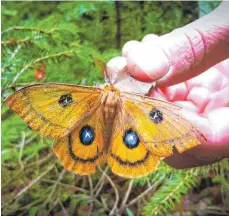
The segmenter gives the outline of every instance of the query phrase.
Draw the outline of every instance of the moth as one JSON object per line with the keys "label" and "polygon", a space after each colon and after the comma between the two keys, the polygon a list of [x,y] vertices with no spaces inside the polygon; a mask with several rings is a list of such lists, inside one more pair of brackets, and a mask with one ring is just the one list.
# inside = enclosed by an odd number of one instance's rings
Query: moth
{"label": "moth", "polygon": [[165,101],[153,99],[149,97],[139,94],[121,91],[114,86],[121,80],[125,79],[127,72],[123,72],[113,80],[109,78],[106,84],[102,87],[93,87],[67,84],[51,83],[37,84],[22,88],[11,95],[6,100],[6,104],[12,109],[34,130],[45,136],[50,137],[55,139],[53,148],[63,167],[69,171],[82,175],[87,175],[92,174],[96,171],[96,167],[106,161],[110,167],[113,173],[128,178],[135,178],[144,176],[155,170],[162,159],[173,154],[175,147],[179,153],[184,151],[207,141],[205,137],[189,122],[182,117],[180,113],[181,107]]}

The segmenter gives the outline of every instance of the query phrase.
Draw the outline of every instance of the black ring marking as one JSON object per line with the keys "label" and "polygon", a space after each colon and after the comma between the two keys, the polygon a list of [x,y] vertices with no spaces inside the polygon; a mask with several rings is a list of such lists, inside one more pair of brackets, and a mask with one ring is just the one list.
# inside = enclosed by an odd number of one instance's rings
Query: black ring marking
{"label": "black ring marking", "polygon": [[66,95],[62,95],[58,101],[59,105],[64,108],[73,103],[72,95],[70,94],[64,94]]}
{"label": "black ring marking", "polygon": [[76,161],[83,163],[93,163],[104,153],[102,152],[98,152],[98,154],[94,157],[88,158],[86,159],[79,157],[76,155],[75,154],[72,149],[72,138],[70,134],[68,138],[68,143],[69,151],[71,158]]}
{"label": "black ring marking", "polygon": [[138,145],[140,141],[138,136],[136,132],[134,130],[130,129],[129,129],[127,130],[126,130],[123,136],[123,141],[126,146],[130,149],[136,148]]}
{"label": "black ring marking", "polygon": [[150,152],[148,151],[147,150],[146,154],[143,159],[135,161],[136,162],[124,161],[119,157],[115,155],[111,152],[110,155],[119,163],[124,166],[136,166],[141,164],[145,162],[149,157],[150,156]]}
{"label": "black ring marking", "polygon": [[79,133],[79,137],[80,141],[83,145],[88,145],[92,144],[95,138],[95,133],[94,129],[90,126],[88,125],[86,125],[82,127]]}
{"label": "black ring marking", "polygon": [[154,123],[159,123],[163,121],[163,115],[161,111],[157,109],[152,109],[149,115],[151,119]]}

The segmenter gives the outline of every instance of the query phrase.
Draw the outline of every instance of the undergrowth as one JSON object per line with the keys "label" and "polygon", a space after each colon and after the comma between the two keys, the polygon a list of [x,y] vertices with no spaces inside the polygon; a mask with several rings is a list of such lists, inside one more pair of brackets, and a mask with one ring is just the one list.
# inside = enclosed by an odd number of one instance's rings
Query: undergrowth
{"label": "undergrowth", "polygon": [[[56,82],[76,84],[93,85],[103,82],[103,65],[111,58],[120,54],[121,47],[126,41],[134,39],[139,40],[148,33],[153,32],[159,34],[163,34],[192,21],[198,17],[196,2],[175,2],[173,6],[166,2],[117,2],[109,1],[105,3],[97,2],[2,2],[2,134],[2,215],[85,215],[171,215],[176,212],[194,211],[190,208],[200,208],[198,200],[192,200],[196,190],[201,194],[200,200],[206,200],[205,210],[210,212],[219,211],[214,200],[211,196],[211,188],[216,187],[220,192],[222,209],[229,204],[228,196],[229,184],[228,174],[229,164],[228,160],[224,160],[213,165],[185,170],[175,170],[162,162],[157,170],[148,176],[143,178],[132,180],[127,180],[112,174],[107,166],[101,166],[93,176],[79,176],[65,171],[55,156],[52,149],[53,140],[42,137],[27,127],[25,123],[8,108],[4,104],[4,99],[12,92],[24,86],[40,82]],[[208,179],[212,184],[200,189],[203,179]],[[38,70],[43,71],[45,76],[38,80],[36,74]]]}

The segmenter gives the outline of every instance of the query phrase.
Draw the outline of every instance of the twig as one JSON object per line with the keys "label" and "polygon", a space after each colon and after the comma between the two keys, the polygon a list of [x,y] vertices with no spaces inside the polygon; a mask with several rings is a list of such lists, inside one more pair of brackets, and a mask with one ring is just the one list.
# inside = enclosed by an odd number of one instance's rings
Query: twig
{"label": "twig", "polygon": [[36,31],[41,33],[50,34],[55,31],[59,29],[57,28],[53,28],[49,30],[49,31],[37,28],[30,27],[20,26],[13,26],[15,27],[11,27],[3,31],[2,32],[2,36],[5,32],[6,33],[10,31],[18,30],[31,31]]}
{"label": "twig", "polygon": [[95,197],[96,198],[99,194],[103,187],[104,183],[104,178],[103,180],[100,185],[100,186],[96,192]]}
{"label": "twig", "polygon": [[1,44],[1,45],[16,44],[20,45],[25,44],[31,42],[29,43],[33,43],[33,40],[35,40],[43,38],[44,37],[38,36],[36,36],[32,38],[27,37],[23,39],[11,40],[10,39],[6,41],[2,41]]}
{"label": "twig", "polygon": [[108,170],[108,166],[107,166],[104,171],[103,174],[100,179],[96,186],[95,185],[94,192],[96,189],[95,188],[99,186],[99,187],[96,192],[95,195],[95,199],[97,197],[102,189],[104,184],[104,179],[105,177],[104,172],[106,174]]}
{"label": "twig", "polygon": [[59,205],[60,205],[64,216],[68,216],[68,214],[60,198],[59,200]]}
{"label": "twig", "polygon": [[147,194],[154,188],[157,186],[155,185],[151,185],[150,187],[145,190],[145,191],[135,198],[129,202],[126,206],[130,206],[137,202],[137,201],[143,197]]}
{"label": "twig", "polygon": [[45,157],[38,161],[34,163],[30,163],[30,164],[24,167],[24,170],[21,170],[17,173],[2,186],[2,190],[3,189],[6,187],[16,179],[18,179],[21,174],[25,172],[22,172],[26,170],[28,169],[28,170],[34,167],[34,166],[43,164],[45,162],[51,158],[49,157],[53,157],[53,153],[51,153],[49,154]]}
{"label": "twig", "polygon": [[53,186],[51,191],[48,197],[44,203],[43,202],[43,206],[46,206],[47,202],[48,204],[51,199],[56,189],[63,177],[65,173],[65,170],[63,169],[54,185]]}
{"label": "twig", "polygon": [[115,192],[116,200],[114,205],[112,209],[109,214],[109,216],[115,215],[115,212],[117,208],[119,200],[119,194],[117,189],[115,185],[109,176],[105,173],[104,172],[100,167],[97,168],[101,171],[100,172],[104,174],[108,181],[109,181]]}
{"label": "twig", "polygon": [[12,200],[7,203],[5,203],[2,207],[2,209],[6,206],[13,203],[14,202],[23,194],[29,190],[33,185],[40,181],[43,176],[44,176],[54,168],[55,164],[54,164],[50,166],[49,167],[49,168],[38,177],[30,182],[29,185],[24,188],[19,192],[16,195]]}
{"label": "twig", "polygon": [[[8,61],[9,62],[11,62],[18,52],[20,50],[21,46],[20,44],[18,45],[17,46],[14,51],[11,55]],[[7,66],[5,63],[2,67],[1,73],[5,73],[4,72]]]}
{"label": "twig", "polygon": [[91,202],[90,200],[90,206],[88,214],[88,216],[91,216],[93,211],[94,204],[93,203],[94,198],[93,187],[93,183],[90,175],[89,174],[88,179],[90,190],[90,198]]}
{"label": "twig", "polygon": [[137,205],[137,211],[136,216],[140,216],[140,212],[141,204],[140,205],[141,200],[139,199],[138,198]]}
{"label": "twig", "polygon": [[94,193],[100,186],[100,185],[103,181],[105,176],[104,173],[107,173],[109,167],[107,165],[106,167],[103,174],[100,179],[99,181],[94,188]]}
{"label": "twig", "polygon": [[129,185],[127,191],[123,200],[120,208],[121,212],[125,211],[124,210],[124,208],[128,199],[132,189],[133,184],[133,180],[132,179],[129,183]]}
{"label": "twig", "polygon": [[110,209],[108,207],[106,202],[102,196],[101,197],[101,202],[103,206],[104,210],[109,210],[110,212]]}
{"label": "twig", "polygon": [[40,181],[43,176],[44,176],[54,168],[55,164],[54,164],[50,166],[49,166],[47,170],[44,172],[38,177],[30,182],[29,185],[24,188],[18,193],[17,194],[13,200],[13,202],[17,199],[23,194],[27,191],[35,184]]}
{"label": "twig", "polygon": [[48,59],[62,56],[68,56],[69,52],[70,53],[76,52],[76,50],[68,50],[70,51],[59,52],[61,53],[56,53],[41,57],[29,63],[22,68],[15,76],[11,82],[11,85],[16,82],[20,75],[34,64],[40,62],[41,62]]}
{"label": "twig", "polygon": [[46,215],[41,215],[44,216],[49,216],[51,211],[52,211],[59,202],[60,201],[60,197],[58,197],[53,204],[53,206],[49,208],[49,209]]}

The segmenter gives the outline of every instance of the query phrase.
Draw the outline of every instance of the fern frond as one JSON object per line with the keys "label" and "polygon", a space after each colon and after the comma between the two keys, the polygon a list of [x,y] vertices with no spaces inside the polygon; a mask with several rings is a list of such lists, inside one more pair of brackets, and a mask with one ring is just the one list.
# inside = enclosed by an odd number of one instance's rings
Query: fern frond
{"label": "fern frond", "polygon": [[174,208],[175,204],[176,203],[180,204],[181,200],[181,196],[187,193],[189,188],[190,188],[195,185],[196,179],[196,173],[194,169],[190,169],[192,170],[184,171],[177,171],[172,174],[170,178],[166,179],[166,181],[156,192],[153,196],[150,203],[149,203],[145,206],[143,210],[143,214],[148,216],[153,215],[151,216],[160,215],[168,215],[168,210]]}

